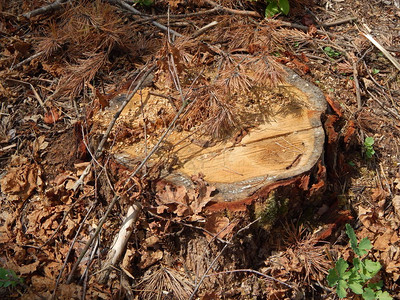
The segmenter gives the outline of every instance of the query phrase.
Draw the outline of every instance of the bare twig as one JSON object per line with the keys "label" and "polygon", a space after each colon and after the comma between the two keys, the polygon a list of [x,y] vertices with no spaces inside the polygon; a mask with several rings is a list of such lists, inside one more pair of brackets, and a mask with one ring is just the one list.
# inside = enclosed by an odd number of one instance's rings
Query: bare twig
{"label": "bare twig", "polygon": [[13,144],[0,148],[0,152],[6,151],[11,149],[17,146],[17,144],[13,143],[15,144]]}
{"label": "bare twig", "polygon": [[173,219],[165,218],[152,212],[148,210],[147,213],[154,217],[159,219],[177,224],[194,229],[196,229],[206,233],[213,237],[215,236],[217,240],[223,243],[227,243],[229,244],[232,243],[228,241],[220,238],[217,236],[221,233],[219,232],[218,234],[214,234],[202,227],[200,227],[190,224],[178,221]]}
{"label": "bare twig", "polygon": [[182,19],[192,17],[207,15],[217,13],[223,11],[219,8],[217,7],[208,10],[198,11],[199,12],[190,13],[175,15],[167,15],[169,14],[158,15],[152,16],[154,15],[147,15],[143,14],[140,16],[145,17],[145,19],[141,19],[134,22],[134,23],[138,23],[147,22],[155,20],[168,18],[171,19]]}
{"label": "bare twig", "polygon": [[260,14],[254,11],[250,11],[238,10],[225,7],[222,6],[215,2],[211,0],[206,0],[205,2],[210,5],[216,8],[220,9],[225,12],[232,14],[246,16],[250,16],[258,18],[262,17],[260,15]]}
{"label": "bare twig", "polygon": [[345,18],[338,20],[326,23],[324,23],[316,27],[329,27],[343,24],[357,20],[357,18],[355,17],[349,17]]}
{"label": "bare twig", "polygon": [[36,90],[31,83],[30,86],[35,96],[35,97],[41,106],[45,111],[46,112],[48,112],[47,108],[45,106],[43,101],[40,96]]}
{"label": "bare twig", "polygon": [[400,64],[388,51],[373,38],[370,34],[362,33],[363,37],[364,36],[381,51],[395,67],[399,70],[400,70]]}
{"label": "bare twig", "polygon": [[353,78],[355,85],[356,92],[356,96],[357,102],[358,110],[361,110],[362,108],[362,103],[361,98],[360,87],[358,79],[358,73],[357,68],[356,61],[354,58],[353,63]]}
{"label": "bare twig", "polygon": [[48,5],[44,6],[41,7],[32,11],[23,14],[24,17],[28,18],[28,19],[41,14],[44,14],[53,12],[62,8],[62,4],[66,2],[68,2],[71,0],[56,0],[56,1]]}
{"label": "bare twig", "polygon": [[[135,19],[142,15],[141,12],[125,2],[126,1],[120,0],[107,0],[108,2],[119,5],[119,6],[135,15],[139,15],[138,16],[134,16]],[[153,25],[160,29],[164,31],[169,32],[175,36],[179,37],[183,36],[181,34],[159,23],[155,21],[150,21]],[[143,19],[146,20],[146,18]]]}
{"label": "bare twig", "polygon": [[11,70],[17,69],[23,65],[30,62],[31,61],[39,57],[43,54],[44,54],[44,51],[39,51],[41,52],[38,52],[29,57],[15,65],[16,66],[11,66]]}
{"label": "bare twig", "polygon": [[395,119],[400,120],[400,114],[393,110],[388,107],[383,103],[374,95],[367,89],[366,88],[367,93],[385,110],[391,114]]}
{"label": "bare twig", "polygon": [[253,273],[266,278],[270,280],[275,281],[290,288],[294,288],[293,286],[286,283],[280,280],[268,275],[262,273],[255,270],[249,269],[236,269],[238,270],[224,271],[207,275],[207,277],[215,276],[223,274],[227,274],[241,272],[248,272]]}
{"label": "bare twig", "polygon": [[106,260],[103,265],[102,269],[104,270],[103,274],[100,276],[99,281],[101,283],[105,283],[108,279],[111,271],[110,266],[115,266],[119,260],[124,250],[133,230],[134,223],[135,223],[142,208],[141,204],[138,202],[130,206],[129,206],[127,214],[113,246],[109,251]]}
{"label": "bare twig", "polygon": [[48,111],[44,104],[44,103],[41,98],[39,94],[38,94],[36,90],[31,83],[24,81],[11,78],[8,78],[7,81],[15,82],[20,83],[27,85],[29,85],[33,92],[38,102],[45,111],[46,112]]}
{"label": "bare twig", "polygon": [[191,38],[195,38],[201,35],[212,28],[216,26],[219,23],[216,21],[214,21],[201,28],[195,32],[191,35]]}
{"label": "bare twig", "polygon": [[[289,27],[302,30],[307,32],[309,29],[309,27],[307,26],[302,25],[294,23],[278,20],[267,19],[266,21],[267,23],[271,23],[278,27]],[[322,35],[326,35],[330,37],[335,37],[335,35],[322,30],[317,29],[316,32],[317,33]]]}

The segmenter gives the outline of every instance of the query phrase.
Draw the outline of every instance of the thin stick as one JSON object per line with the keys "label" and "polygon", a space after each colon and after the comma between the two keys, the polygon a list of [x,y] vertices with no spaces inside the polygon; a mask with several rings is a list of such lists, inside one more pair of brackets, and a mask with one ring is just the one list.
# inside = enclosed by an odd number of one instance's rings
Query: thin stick
{"label": "thin stick", "polygon": [[117,237],[114,244],[108,253],[107,258],[103,265],[102,269],[106,271],[100,276],[99,281],[103,285],[108,279],[111,271],[110,266],[115,266],[119,260],[124,250],[133,230],[134,222],[135,224],[142,207],[138,202],[130,206],[129,206],[127,214],[123,222]]}
{"label": "thin stick", "polygon": [[48,112],[48,110],[45,106],[43,101],[40,96],[36,90],[31,83],[30,86],[35,96],[35,97],[39,103],[45,111],[46,112]]}
{"label": "thin stick", "polygon": [[[143,15],[141,13],[141,12],[125,2],[126,1],[120,0],[107,0],[108,2],[116,4],[135,15]],[[172,33],[175,36],[179,37],[183,36],[179,33],[155,21],[150,21],[153,25],[162,30],[168,32]],[[135,17],[137,20],[137,16]],[[146,20],[146,18],[143,19]]]}
{"label": "thin stick", "polygon": [[[309,29],[309,27],[302,25],[294,23],[278,20],[267,20],[267,23],[271,23],[279,27],[289,27],[298,29],[303,30],[307,32]],[[322,35],[326,35],[330,37],[335,37],[335,35],[322,30],[317,29],[316,32],[317,33]]]}
{"label": "thin stick", "polygon": [[254,11],[250,11],[238,10],[225,7],[222,6],[215,2],[211,0],[206,0],[205,2],[212,6],[220,9],[231,14],[246,16],[250,16],[258,18],[262,17],[260,15],[260,14]]}
{"label": "thin stick", "polygon": [[280,280],[268,275],[262,273],[255,270],[249,269],[236,269],[238,270],[224,271],[207,275],[207,277],[215,276],[223,274],[227,274],[241,272],[248,272],[256,274],[266,278],[277,282],[290,288],[294,288],[293,286],[286,283]]}
{"label": "thin stick", "polygon": [[387,105],[383,104],[380,100],[367,89],[366,88],[367,93],[379,104],[382,108],[388,112],[395,118],[400,121],[400,116],[397,112],[392,110],[393,109],[388,108]]}
{"label": "thin stick", "polygon": [[[154,217],[165,221],[169,221],[174,223],[177,224],[194,229],[196,229],[204,232],[209,234],[211,236],[215,236],[215,234],[202,227],[200,227],[185,223],[171,219],[165,218],[154,213],[148,210],[147,213]],[[225,243],[231,244],[232,243],[228,241],[220,238],[218,237],[216,237],[220,242]],[[172,235],[176,233],[172,233],[168,235]],[[219,235],[220,233],[216,234]]]}
{"label": "thin stick", "polygon": [[369,34],[362,33],[363,37],[364,36],[381,51],[389,60],[399,71],[400,69],[400,64],[385,48],[381,45]]}
{"label": "thin stick", "polygon": [[31,83],[24,81],[11,78],[7,79],[6,80],[13,82],[21,83],[27,85],[29,85],[33,92],[35,96],[35,97],[40,105],[45,111],[46,112],[48,112],[47,108],[45,107],[44,103],[39,95],[36,90]]}
{"label": "thin stick", "polygon": [[14,143],[14,144],[9,145],[2,148],[0,148],[0,152],[8,150],[13,148],[17,146],[18,145]]}
{"label": "thin stick", "polygon": [[[152,155],[156,152],[161,144],[172,129],[175,125],[176,122],[181,115],[184,111],[189,101],[185,101],[182,105],[180,109],[176,114],[174,118],[168,127],[160,138],[156,144],[135,170],[130,176],[127,180],[126,183],[128,183],[139,171],[147,162]],[[127,192],[128,192],[134,187],[133,185],[129,188],[128,188]]]}
{"label": "thin stick", "polygon": [[326,23],[324,23],[316,27],[329,27],[339,25],[357,20],[357,18],[355,17],[350,17],[342,19],[341,19],[334,21]]}
{"label": "thin stick", "polygon": [[44,54],[44,51],[39,51],[41,52],[38,52],[29,57],[15,65],[16,66],[11,66],[10,70],[18,69],[18,68],[27,63],[28,63],[34,59],[38,58],[39,57],[43,54]]}
{"label": "thin stick", "polygon": [[29,18],[28,19],[38,15],[53,12],[62,8],[62,4],[69,1],[70,0],[56,0],[56,1],[50,4],[31,11],[22,15],[27,18]]}
{"label": "thin stick", "polygon": [[103,138],[99,144],[97,151],[96,149],[95,158],[99,157],[102,153],[103,148],[114,125],[116,121],[122,112],[123,110],[130,101],[131,99],[136,93],[140,88],[146,79],[157,67],[158,66],[154,65],[152,67],[148,69],[146,73],[143,76],[134,89],[131,94],[129,94],[122,104],[118,111],[115,114]]}
{"label": "thin stick", "polygon": [[166,14],[153,16],[152,15],[142,14],[141,16],[147,18],[145,19],[141,19],[134,22],[135,23],[147,22],[155,20],[168,18],[173,19],[179,19],[191,17],[206,15],[220,12],[222,11],[221,9],[216,7],[212,9],[200,11],[192,13],[183,14],[175,15],[170,15]]}
{"label": "thin stick", "polygon": [[357,102],[358,110],[361,110],[362,108],[362,103],[361,98],[360,87],[358,79],[358,73],[356,64],[356,60],[353,60],[353,77],[355,85],[356,92],[356,96]]}
{"label": "thin stick", "polygon": [[201,28],[195,32],[191,35],[191,38],[195,38],[203,34],[204,33],[217,25],[218,25],[218,22],[216,21],[214,21]]}

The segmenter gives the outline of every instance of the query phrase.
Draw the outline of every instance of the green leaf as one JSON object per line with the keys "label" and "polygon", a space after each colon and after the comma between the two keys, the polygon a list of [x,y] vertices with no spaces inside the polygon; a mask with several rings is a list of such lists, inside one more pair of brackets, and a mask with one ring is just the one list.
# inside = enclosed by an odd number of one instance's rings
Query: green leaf
{"label": "green leaf", "polygon": [[348,272],[346,273],[349,273],[348,279],[347,277],[349,283],[352,282],[363,282],[363,278],[360,273],[359,270],[354,267]]}
{"label": "green leaf", "polygon": [[265,15],[268,19],[268,17],[272,17],[279,13],[280,11],[278,7],[277,2],[274,1],[270,1],[265,11]]}
{"label": "green leaf", "polygon": [[337,286],[336,291],[337,294],[339,298],[345,298],[347,295],[347,291],[348,286],[347,282],[341,279],[340,279]]}
{"label": "green leaf", "polygon": [[365,146],[372,146],[374,144],[374,140],[373,137],[366,137],[364,143]]}
{"label": "green leaf", "polygon": [[357,238],[353,229],[349,224],[346,224],[346,232],[350,240],[350,245],[354,252],[358,255],[358,249],[357,245],[358,243]]}
{"label": "green leaf", "polygon": [[375,290],[381,290],[383,286],[383,282],[381,279],[379,282],[374,283],[370,283],[369,282],[368,287]]}
{"label": "green leaf", "polygon": [[343,258],[341,258],[336,262],[335,266],[336,270],[337,268],[338,274],[341,278],[345,273],[345,272],[347,269],[349,265],[348,264]]}
{"label": "green leaf", "polygon": [[388,292],[384,291],[386,292],[378,291],[376,295],[377,297],[377,299],[382,300],[391,300],[393,299]]}
{"label": "green leaf", "polygon": [[348,285],[351,290],[356,294],[362,295],[361,294],[363,293],[363,287],[360,283],[356,282],[352,282],[354,283],[349,283]]}
{"label": "green leaf", "polygon": [[381,268],[381,264],[379,262],[375,262],[371,260],[368,259],[364,261],[365,268],[367,272],[368,272],[371,277],[371,278],[378,273]]}
{"label": "green leaf", "polygon": [[336,269],[337,268],[332,268],[334,269],[330,269],[328,274],[327,279],[329,286],[331,287],[335,286],[338,282],[340,278]]}
{"label": "green leaf", "polygon": [[365,250],[369,250],[373,248],[372,247],[370,240],[367,238],[363,238],[360,242],[358,246],[359,251],[360,255],[358,256],[362,256],[368,253],[369,252]]}
{"label": "green leaf", "polygon": [[366,152],[365,153],[367,158],[369,159],[373,158],[372,157],[375,153],[375,151],[371,148],[366,148]]}
{"label": "green leaf", "polygon": [[14,287],[18,284],[22,283],[24,281],[16,275],[15,271],[2,268],[0,268],[0,287],[7,287],[11,286]]}
{"label": "green leaf", "polygon": [[362,296],[364,300],[375,300],[375,292],[370,288],[365,288],[363,293]]}
{"label": "green leaf", "polygon": [[353,268],[357,271],[362,269],[363,267],[363,266],[360,259],[358,258],[354,258],[353,261],[353,266],[354,266]]}
{"label": "green leaf", "polygon": [[374,74],[374,75],[379,73],[381,71],[379,69],[373,68],[372,70],[372,74]]}
{"label": "green leaf", "polygon": [[281,12],[285,14],[286,16],[289,12],[290,7],[289,5],[289,1],[287,0],[279,0],[279,5]]}

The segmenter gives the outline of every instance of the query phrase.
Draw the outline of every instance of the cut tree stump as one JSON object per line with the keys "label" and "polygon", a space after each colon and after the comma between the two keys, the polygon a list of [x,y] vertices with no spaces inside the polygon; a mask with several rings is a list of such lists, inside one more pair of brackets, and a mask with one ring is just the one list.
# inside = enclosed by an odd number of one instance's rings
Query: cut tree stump
{"label": "cut tree stump", "polygon": [[[324,141],[324,131],[320,119],[322,114],[326,109],[326,100],[320,89],[308,82],[292,71],[285,69],[287,73],[285,77],[285,82],[272,90],[268,98],[273,98],[275,93],[287,98],[286,107],[282,109],[282,104],[274,105],[269,101],[264,104],[271,106],[269,110],[269,116],[264,116],[260,107],[260,113],[248,117],[257,119],[250,128],[244,128],[236,139],[232,138],[224,141],[215,142],[194,137],[194,132],[174,131],[169,135],[163,145],[150,162],[150,166],[167,155],[172,158],[173,163],[160,172],[165,179],[175,184],[191,187],[192,183],[190,179],[192,175],[203,174],[206,181],[217,188],[215,199],[227,201],[242,199],[250,195],[262,187],[281,180],[295,177],[309,171],[316,164],[322,153]],[[147,88],[142,90],[142,94],[136,94],[122,113],[119,122],[133,128],[135,123],[152,118],[154,125],[162,119],[158,115],[161,107],[172,107],[166,98],[154,96]],[[157,141],[157,137],[149,135],[145,140],[141,132],[141,138],[118,140],[112,150],[115,157],[126,164],[140,162]],[[111,107],[98,114],[98,122],[102,123],[105,128],[112,113],[117,110],[112,104]]]}

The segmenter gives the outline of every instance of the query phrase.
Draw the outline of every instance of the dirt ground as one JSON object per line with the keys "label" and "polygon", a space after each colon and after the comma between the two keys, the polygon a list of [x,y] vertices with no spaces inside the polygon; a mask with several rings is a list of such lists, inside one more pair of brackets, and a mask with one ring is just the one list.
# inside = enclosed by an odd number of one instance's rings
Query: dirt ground
{"label": "dirt ground", "polygon": [[[290,0],[290,14],[264,19],[265,1],[149,1],[60,1],[58,7],[36,14],[29,13],[50,3],[43,0],[0,0],[0,185],[0,298],[8,299],[337,299],[335,288],[328,285],[327,273],[341,257],[351,264],[354,257],[344,225],[351,224],[358,239],[369,238],[372,246],[367,258],[383,266],[371,282],[382,281],[382,289],[396,299],[400,298],[400,171],[399,167],[400,109],[398,102],[400,95],[400,11],[396,1]],[[310,172],[278,182],[231,204],[217,204],[212,200],[217,190],[200,174],[193,174],[190,188],[172,184],[160,179],[164,171],[174,168],[173,156],[151,156],[152,145],[167,151],[172,146],[157,142],[161,132],[197,129],[194,141],[240,139],[252,124],[244,124],[235,97],[244,91],[253,92],[261,81],[275,87],[285,75],[281,65],[288,67],[322,90],[328,102],[328,109],[322,117],[326,138],[323,156]],[[140,87],[156,91],[161,99],[151,118],[138,111],[135,122],[117,115],[101,126],[98,119],[108,111],[122,105]],[[129,209],[138,213],[133,223],[126,225],[128,238],[117,263],[107,264],[114,238],[120,230]],[[148,160],[119,157],[114,150],[127,141],[145,141]],[[348,289],[347,299],[364,299]],[[252,77],[242,72],[242,67],[254,70]],[[384,50],[378,48],[367,36],[373,37]],[[365,142],[372,137],[373,146]],[[138,101],[144,101],[139,90]],[[104,135],[108,125],[111,131]]]}

